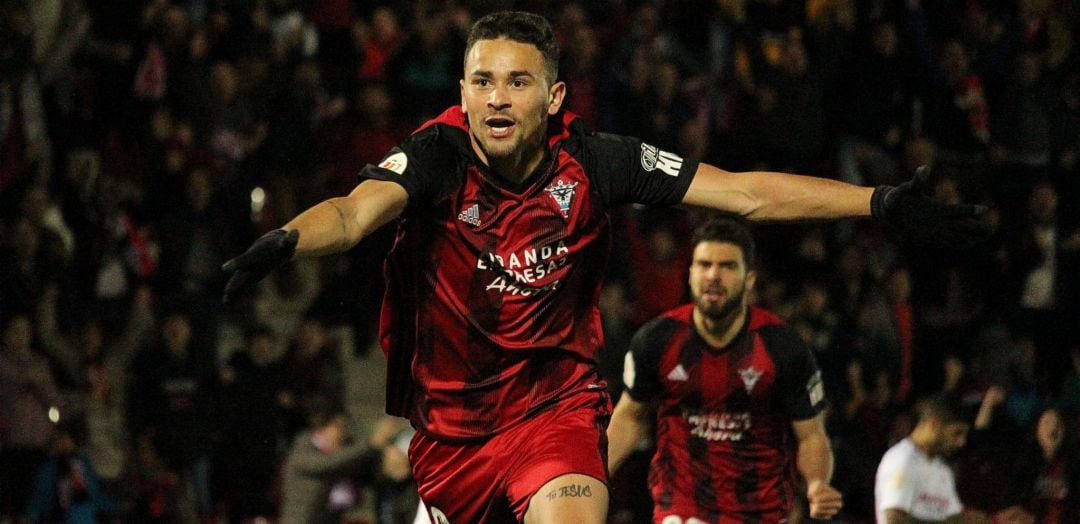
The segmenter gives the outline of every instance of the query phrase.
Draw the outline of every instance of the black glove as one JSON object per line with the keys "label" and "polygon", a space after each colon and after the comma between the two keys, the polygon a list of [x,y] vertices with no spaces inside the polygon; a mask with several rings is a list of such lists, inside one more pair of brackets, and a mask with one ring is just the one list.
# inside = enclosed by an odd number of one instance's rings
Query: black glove
{"label": "black glove", "polygon": [[991,225],[982,217],[989,209],[985,206],[969,204],[948,205],[934,200],[930,197],[930,167],[920,166],[912,179],[898,186],[878,186],[873,193],[871,200],[871,215],[885,223],[886,227],[899,237],[900,242],[916,247],[964,248],[987,238],[991,233]]}
{"label": "black glove", "polygon": [[224,291],[223,302],[228,303],[236,296],[263,278],[278,266],[291,259],[297,246],[299,234],[297,230],[287,231],[278,229],[268,232],[259,238],[242,254],[224,263],[222,269],[231,274]]}

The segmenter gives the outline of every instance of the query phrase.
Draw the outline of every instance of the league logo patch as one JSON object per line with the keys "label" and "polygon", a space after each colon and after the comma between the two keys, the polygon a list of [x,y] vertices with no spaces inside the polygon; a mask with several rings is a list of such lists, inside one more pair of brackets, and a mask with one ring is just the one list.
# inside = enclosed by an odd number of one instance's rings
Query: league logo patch
{"label": "league logo patch", "polygon": [[408,163],[407,155],[401,151],[392,154],[385,158],[379,165],[379,167],[389,170],[400,175],[404,173]]}
{"label": "league logo patch", "polygon": [[754,387],[763,374],[763,372],[752,367],[745,368],[738,371],[741,378],[744,383],[745,388],[748,394],[751,393]]}
{"label": "league logo patch", "polygon": [[545,189],[551,195],[558,205],[564,218],[568,218],[569,212],[578,182],[574,182],[570,184],[566,184],[562,179],[558,179],[556,184]]}
{"label": "league logo patch", "polygon": [[677,177],[683,163],[683,159],[677,155],[659,149],[654,146],[645,143],[641,143],[641,164],[643,169],[650,172],[658,169],[670,176]]}
{"label": "league logo patch", "polygon": [[817,371],[812,375],[807,384],[806,388],[811,406],[815,406],[824,399],[825,395],[824,388],[821,376],[821,372]]}

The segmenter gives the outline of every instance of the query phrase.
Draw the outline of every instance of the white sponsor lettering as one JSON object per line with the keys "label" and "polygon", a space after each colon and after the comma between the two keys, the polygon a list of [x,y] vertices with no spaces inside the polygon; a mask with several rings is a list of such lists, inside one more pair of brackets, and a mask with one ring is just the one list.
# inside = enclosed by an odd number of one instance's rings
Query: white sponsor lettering
{"label": "white sponsor lettering", "polygon": [[568,264],[569,248],[563,240],[552,244],[530,248],[503,256],[496,253],[486,253],[477,258],[476,269],[494,271],[500,274],[485,289],[528,296],[544,291],[549,291],[557,288],[559,280],[553,281],[538,287],[534,285]]}
{"label": "white sponsor lettering", "polygon": [[658,169],[670,176],[677,177],[683,163],[683,159],[679,156],[669,152],[661,150],[649,144],[641,143],[641,164],[644,170],[650,172]]}
{"label": "white sponsor lettering", "polygon": [[691,428],[692,435],[711,441],[741,441],[745,436],[745,432],[751,430],[751,417],[749,412],[733,413],[694,413],[684,412],[684,417]]}

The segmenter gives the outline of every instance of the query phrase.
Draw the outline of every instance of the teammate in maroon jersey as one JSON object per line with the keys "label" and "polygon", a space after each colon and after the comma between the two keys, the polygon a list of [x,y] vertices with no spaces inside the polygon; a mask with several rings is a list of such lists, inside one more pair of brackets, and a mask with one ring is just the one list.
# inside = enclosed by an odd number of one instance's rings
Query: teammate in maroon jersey
{"label": "teammate in maroon jersey", "polygon": [[811,518],[829,518],[841,508],[841,494],[830,486],[832,455],[823,422],[824,390],[816,360],[797,334],[772,313],[748,304],[748,295],[756,278],[753,270],[754,242],[750,232],[740,220],[721,216],[703,225],[696,233],[689,279],[693,302],[666,313],[644,325],[634,337],[625,359],[624,378],[627,388],[615,408],[608,431],[610,445],[609,461],[612,471],[618,468],[647,430],[654,402],[657,410],[657,442],[648,480],[655,504],[654,522],[666,524],[701,523],[785,522],[791,513],[794,496],[793,473],[797,470],[806,479]]}
{"label": "teammate in maroon jersey", "polygon": [[381,319],[381,342],[388,359],[387,400],[389,413],[408,417],[418,430],[410,454],[419,491],[436,522],[604,522],[607,507],[605,430],[611,407],[595,367],[602,341],[598,301],[609,245],[608,209],[628,201],[657,205],[689,204],[729,211],[758,219],[783,220],[876,216],[906,235],[935,234],[948,243],[979,233],[980,223],[972,206],[947,207],[923,197],[921,183],[872,189],[816,178],[765,172],[735,174],[624,137],[585,133],[576,117],[561,110],[567,85],[557,80],[558,51],[551,26],[541,16],[501,11],[478,20],[469,33],[460,103],[420,129],[379,163],[361,170],[362,182],[348,195],[319,203],[263,237],[222,268],[232,274],[224,292],[226,302],[286,260],[345,251],[382,225],[399,218],[397,240],[386,264],[387,289]]}

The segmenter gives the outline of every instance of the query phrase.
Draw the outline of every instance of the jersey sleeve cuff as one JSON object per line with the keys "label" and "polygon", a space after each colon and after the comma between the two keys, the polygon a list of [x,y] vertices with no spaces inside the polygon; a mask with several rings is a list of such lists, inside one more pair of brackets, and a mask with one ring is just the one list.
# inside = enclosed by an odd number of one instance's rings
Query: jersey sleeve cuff
{"label": "jersey sleeve cuff", "polygon": [[367,164],[357,175],[357,184],[367,180],[376,180],[396,183],[404,188],[409,196],[409,202],[414,201],[418,190],[414,182],[410,179],[387,169],[370,164]]}

